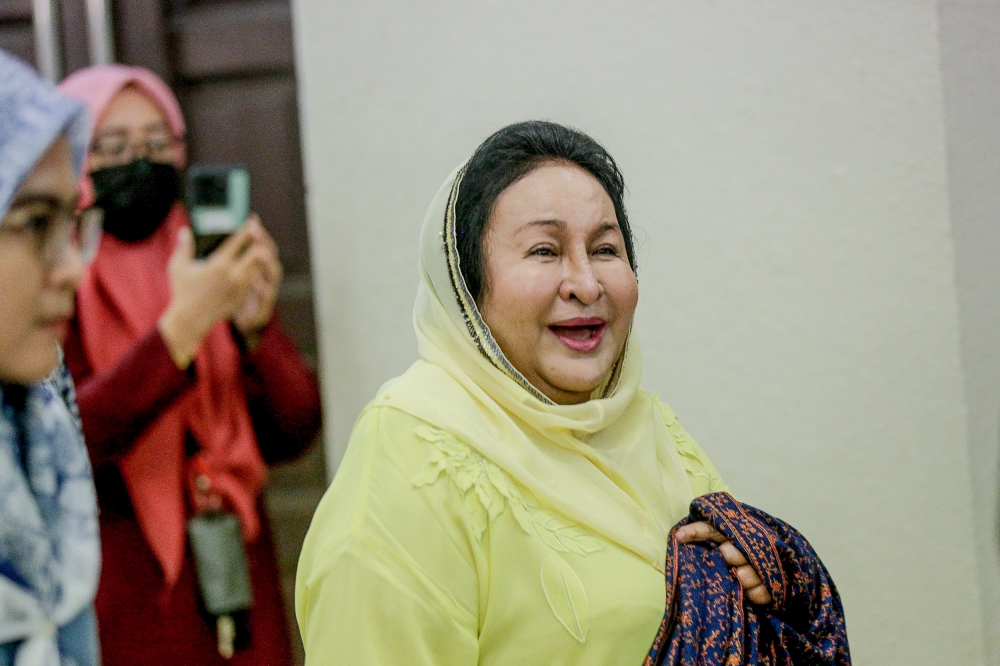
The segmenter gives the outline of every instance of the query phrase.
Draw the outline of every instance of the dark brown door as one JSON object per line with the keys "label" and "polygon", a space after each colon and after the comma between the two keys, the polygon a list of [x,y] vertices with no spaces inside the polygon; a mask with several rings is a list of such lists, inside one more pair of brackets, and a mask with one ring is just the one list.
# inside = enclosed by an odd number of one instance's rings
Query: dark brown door
{"label": "dark brown door", "polygon": [[0,47],[16,55],[30,64],[35,64],[34,41],[32,22],[32,9],[30,0],[0,0]]}
{"label": "dark brown door", "polygon": [[[176,91],[188,122],[188,149],[190,162],[241,163],[250,167],[252,205],[278,243],[287,276],[279,300],[279,317],[315,368],[316,351],[308,239],[304,201],[290,4],[287,0],[111,0],[116,62],[147,67],[162,76]],[[266,497],[276,543],[289,612],[298,553],[311,515],[326,485],[321,447],[314,446],[303,460],[273,470]],[[58,0],[57,7],[64,75],[89,65],[85,0]],[[0,46],[35,64],[31,0],[0,0]],[[296,644],[297,660],[302,662],[301,647]],[[293,641],[298,641],[298,631],[292,628]]]}

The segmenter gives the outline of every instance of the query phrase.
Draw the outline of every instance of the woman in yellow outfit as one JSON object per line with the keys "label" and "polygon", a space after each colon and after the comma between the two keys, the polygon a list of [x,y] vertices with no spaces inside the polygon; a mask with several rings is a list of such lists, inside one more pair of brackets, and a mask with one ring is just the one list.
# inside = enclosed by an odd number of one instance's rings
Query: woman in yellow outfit
{"label": "woman in yellow outfit", "polygon": [[[639,386],[643,360],[631,327],[638,294],[631,234],[623,204],[624,184],[614,160],[589,136],[551,122],[515,123],[493,135],[442,186],[425,217],[420,246],[421,284],[413,314],[421,358],[403,375],[387,383],[360,416],[335,479],[315,515],[299,563],[295,605],[309,665],[641,665],[659,628],[665,601],[664,567],[668,533],[697,495],[727,489],[714,467],[666,406]],[[722,549],[751,599],[767,598],[755,574],[731,543]],[[704,523],[686,526],[682,539],[721,538]]]}

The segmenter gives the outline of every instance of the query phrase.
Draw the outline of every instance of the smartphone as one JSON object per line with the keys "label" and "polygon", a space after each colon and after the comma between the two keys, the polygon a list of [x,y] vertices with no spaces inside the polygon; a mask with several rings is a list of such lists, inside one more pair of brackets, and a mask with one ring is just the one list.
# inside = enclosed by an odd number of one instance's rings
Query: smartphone
{"label": "smartphone", "polygon": [[245,222],[249,214],[250,196],[250,181],[247,169],[240,165],[193,165],[186,171],[185,196],[195,242],[196,257],[201,258],[207,257],[227,238],[238,230]]}

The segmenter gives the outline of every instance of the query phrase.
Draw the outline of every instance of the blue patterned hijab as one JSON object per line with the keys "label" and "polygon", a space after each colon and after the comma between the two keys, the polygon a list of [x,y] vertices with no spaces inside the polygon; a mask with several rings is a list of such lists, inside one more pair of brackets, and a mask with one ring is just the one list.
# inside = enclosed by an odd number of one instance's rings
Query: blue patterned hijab
{"label": "blue patterned hijab", "polygon": [[[0,666],[97,666],[99,660],[93,605],[100,565],[96,499],[88,456],[82,435],[71,379],[63,366],[47,379],[31,386],[0,384]],[[72,146],[78,170],[85,151],[85,127],[82,108],[39,79],[32,69],[0,50],[0,220],[6,213],[12,200],[27,175],[57,137],[66,133]]]}

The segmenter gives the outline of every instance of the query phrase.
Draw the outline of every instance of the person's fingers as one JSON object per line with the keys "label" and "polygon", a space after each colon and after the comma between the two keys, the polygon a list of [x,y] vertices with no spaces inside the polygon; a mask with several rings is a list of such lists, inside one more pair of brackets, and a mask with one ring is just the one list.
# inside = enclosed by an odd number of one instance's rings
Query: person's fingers
{"label": "person's fingers", "polygon": [[754,568],[749,563],[745,556],[730,540],[715,529],[708,522],[696,522],[683,526],[674,533],[680,543],[687,543],[699,541],[713,541],[719,544],[718,548],[724,560],[736,577],[748,600],[755,604],[766,605],[772,600],[769,592]]}
{"label": "person's fingers", "polygon": [[772,597],[764,585],[760,585],[753,588],[744,590],[745,597],[752,603],[759,605],[766,605],[771,603]]}
{"label": "person's fingers", "polygon": [[747,565],[748,561],[743,554],[732,542],[727,540],[721,543],[718,548],[728,566],[733,567],[737,567]]}
{"label": "person's fingers", "polygon": [[255,247],[255,251],[258,251],[261,259],[262,274],[267,283],[280,283],[282,278],[282,265],[270,246],[264,243],[258,243]]}
{"label": "person's fingers", "polygon": [[749,590],[763,585],[762,581],[753,567],[748,564],[741,566],[735,567],[731,570],[739,581],[744,590]]}
{"label": "person's fingers", "polygon": [[267,295],[270,283],[266,267],[262,265],[257,265],[257,271],[251,283],[251,290],[259,296]]}
{"label": "person's fingers", "polygon": [[189,228],[181,228],[176,235],[176,244],[175,249],[171,256],[169,263],[173,265],[182,262],[188,262],[194,259],[195,250],[192,232]]}
{"label": "person's fingers", "polygon": [[263,276],[266,270],[266,252],[261,246],[254,246],[236,259],[230,270],[230,280],[245,291],[253,282]]}
{"label": "person's fingers", "polygon": [[262,300],[260,292],[252,285],[247,291],[244,302],[239,310],[239,314],[244,317],[253,317],[259,308]]}
{"label": "person's fingers", "polygon": [[276,252],[278,247],[264,225],[260,216],[256,213],[250,213],[244,226],[248,228],[255,239],[268,244],[273,247]]}
{"label": "person's fingers", "polygon": [[739,582],[747,599],[755,604],[764,605],[771,603],[772,598],[769,592],[753,568],[749,565],[733,568],[734,574]]}
{"label": "person's fingers", "polygon": [[266,275],[269,282],[280,283],[283,276],[283,269],[280,262],[278,246],[263,225],[260,217],[256,213],[249,215],[245,226],[255,242],[255,247],[264,248],[262,256],[266,257]]}
{"label": "person's fingers", "polygon": [[265,285],[268,292],[272,298],[276,298],[283,279],[283,269],[280,263],[275,260],[267,261],[267,268],[265,278]]}
{"label": "person's fingers", "polygon": [[210,259],[220,262],[230,262],[243,255],[248,248],[253,245],[255,240],[252,231],[245,225],[227,238],[212,254]]}
{"label": "person's fingers", "polygon": [[261,219],[259,215],[255,213],[251,213],[248,217],[244,225],[256,239],[263,241],[268,235],[264,227]]}
{"label": "person's fingers", "polygon": [[256,214],[251,214],[248,218],[245,226],[255,241],[266,246],[276,255],[278,254],[278,248],[275,242],[264,226],[260,217]]}
{"label": "person's fingers", "polygon": [[712,541],[720,543],[728,539],[720,533],[707,522],[702,521],[688,524],[679,528],[675,533],[679,543],[687,543],[699,541]]}

